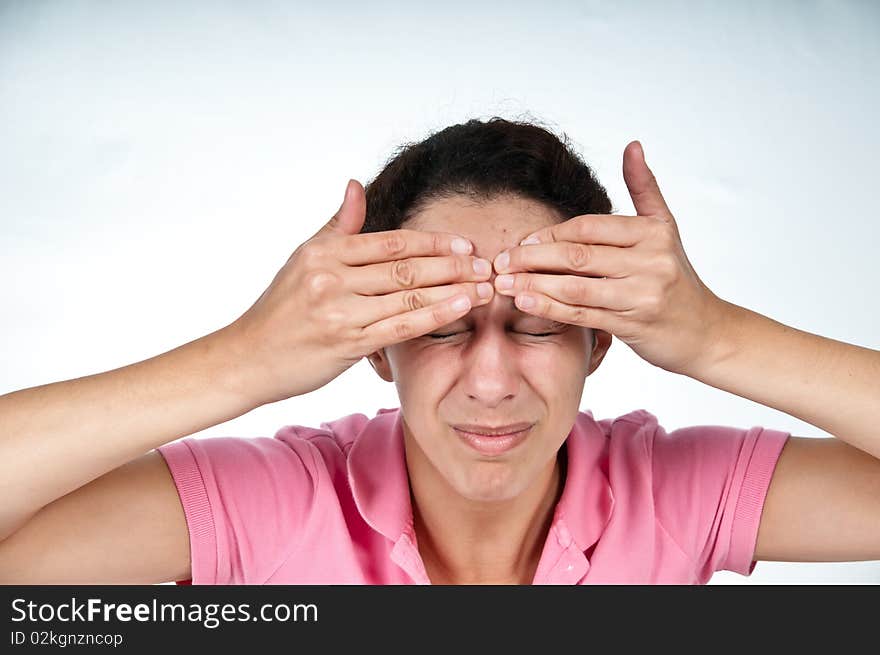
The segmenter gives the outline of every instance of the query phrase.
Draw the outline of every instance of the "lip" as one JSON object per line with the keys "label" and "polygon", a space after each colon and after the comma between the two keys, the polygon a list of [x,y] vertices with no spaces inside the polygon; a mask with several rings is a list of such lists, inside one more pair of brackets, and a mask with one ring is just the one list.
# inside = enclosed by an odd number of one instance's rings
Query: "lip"
{"label": "lip", "polygon": [[523,422],[494,427],[490,426],[484,426],[473,424],[456,424],[452,426],[457,430],[474,434],[486,436],[499,436],[511,434],[530,428],[534,423]]}
{"label": "lip", "polygon": [[534,424],[519,424],[519,427],[526,425],[526,427],[513,432],[489,435],[470,432],[453,425],[453,428],[464,443],[483,455],[492,456],[498,456],[514,449],[525,440]]}

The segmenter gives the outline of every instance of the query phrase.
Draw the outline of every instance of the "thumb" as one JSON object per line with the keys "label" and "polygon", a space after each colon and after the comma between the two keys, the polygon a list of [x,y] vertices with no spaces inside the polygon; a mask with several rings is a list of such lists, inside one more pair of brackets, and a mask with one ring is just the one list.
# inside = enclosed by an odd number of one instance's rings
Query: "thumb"
{"label": "thumb", "polygon": [[655,177],[646,164],[642,147],[640,141],[633,141],[625,148],[623,158],[623,175],[637,215],[646,216],[663,215],[671,219],[672,215],[661,193]]}
{"label": "thumb", "polygon": [[361,184],[356,179],[350,179],[347,184],[342,204],[337,211],[315,236],[331,234],[357,234],[363,226],[365,220],[366,206],[365,192]]}

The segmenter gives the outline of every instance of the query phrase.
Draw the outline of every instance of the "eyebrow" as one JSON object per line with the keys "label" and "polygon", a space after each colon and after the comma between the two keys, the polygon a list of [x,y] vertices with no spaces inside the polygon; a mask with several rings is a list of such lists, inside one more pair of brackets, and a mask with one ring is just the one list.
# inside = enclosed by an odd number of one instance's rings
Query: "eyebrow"
{"label": "eyebrow", "polygon": [[[510,317],[513,319],[534,319],[538,321],[547,321],[549,329],[559,329],[571,326],[571,324],[550,319],[547,319],[527,313],[517,309],[515,313]],[[472,314],[469,312],[452,323],[456,323],[460,320],[464,321],[470,318],[472,321]]]}

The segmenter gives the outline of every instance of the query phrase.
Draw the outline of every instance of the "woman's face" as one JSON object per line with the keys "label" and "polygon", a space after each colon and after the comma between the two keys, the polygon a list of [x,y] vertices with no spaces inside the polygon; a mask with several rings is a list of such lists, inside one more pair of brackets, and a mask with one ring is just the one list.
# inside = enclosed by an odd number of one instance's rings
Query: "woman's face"
{"label": "woman's face", "polygon": [[[554,466],[555,457],[576,419],[586,376],[596,369],[611,342],[609,334],[596,330],[597,344],[591,353],[592,329],[568,324],[561,324],[520,311],[511,297],[496,293],[489,303],[474,308],[465,316],[430,334],[454,335],[440,340],[425,335],[390,346],[370,355],[371,364],[384,379],[395,382],[400,399],[408,461],[422,470],[435,470],[460,496],[477,501],[507,500],[517,496]],[[474,255],[493,261],[498,253],[515,246],[532,231],[560,222],[561,217],[540,203],[509,195],[478,204],[462,196],[435,201],[401,227],[411,229],[452,233],[467,237],[474,245]],[[452,426],[459,424],[503,426],[521,422],[534,423],[523,441],[501,454],[486,454],[468,443]],[[544,337],[530,334],[553,333]]]}

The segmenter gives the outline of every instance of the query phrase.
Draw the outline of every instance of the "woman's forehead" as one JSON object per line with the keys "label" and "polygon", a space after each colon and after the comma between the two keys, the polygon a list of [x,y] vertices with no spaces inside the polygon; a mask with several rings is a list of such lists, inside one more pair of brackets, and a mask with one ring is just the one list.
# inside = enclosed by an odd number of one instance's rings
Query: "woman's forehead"
{"label": "woman's forehead", "polygon": [[491,200],[475,201],[464,196],[455,196],[432,201],[402,226],[409,229],[457,234],[470,240],[474,246],[474,255],[492,260],[502,250],[515,246],[530,233],[558,222],[558,216],[543,204],[516,196],[502,196]]}

